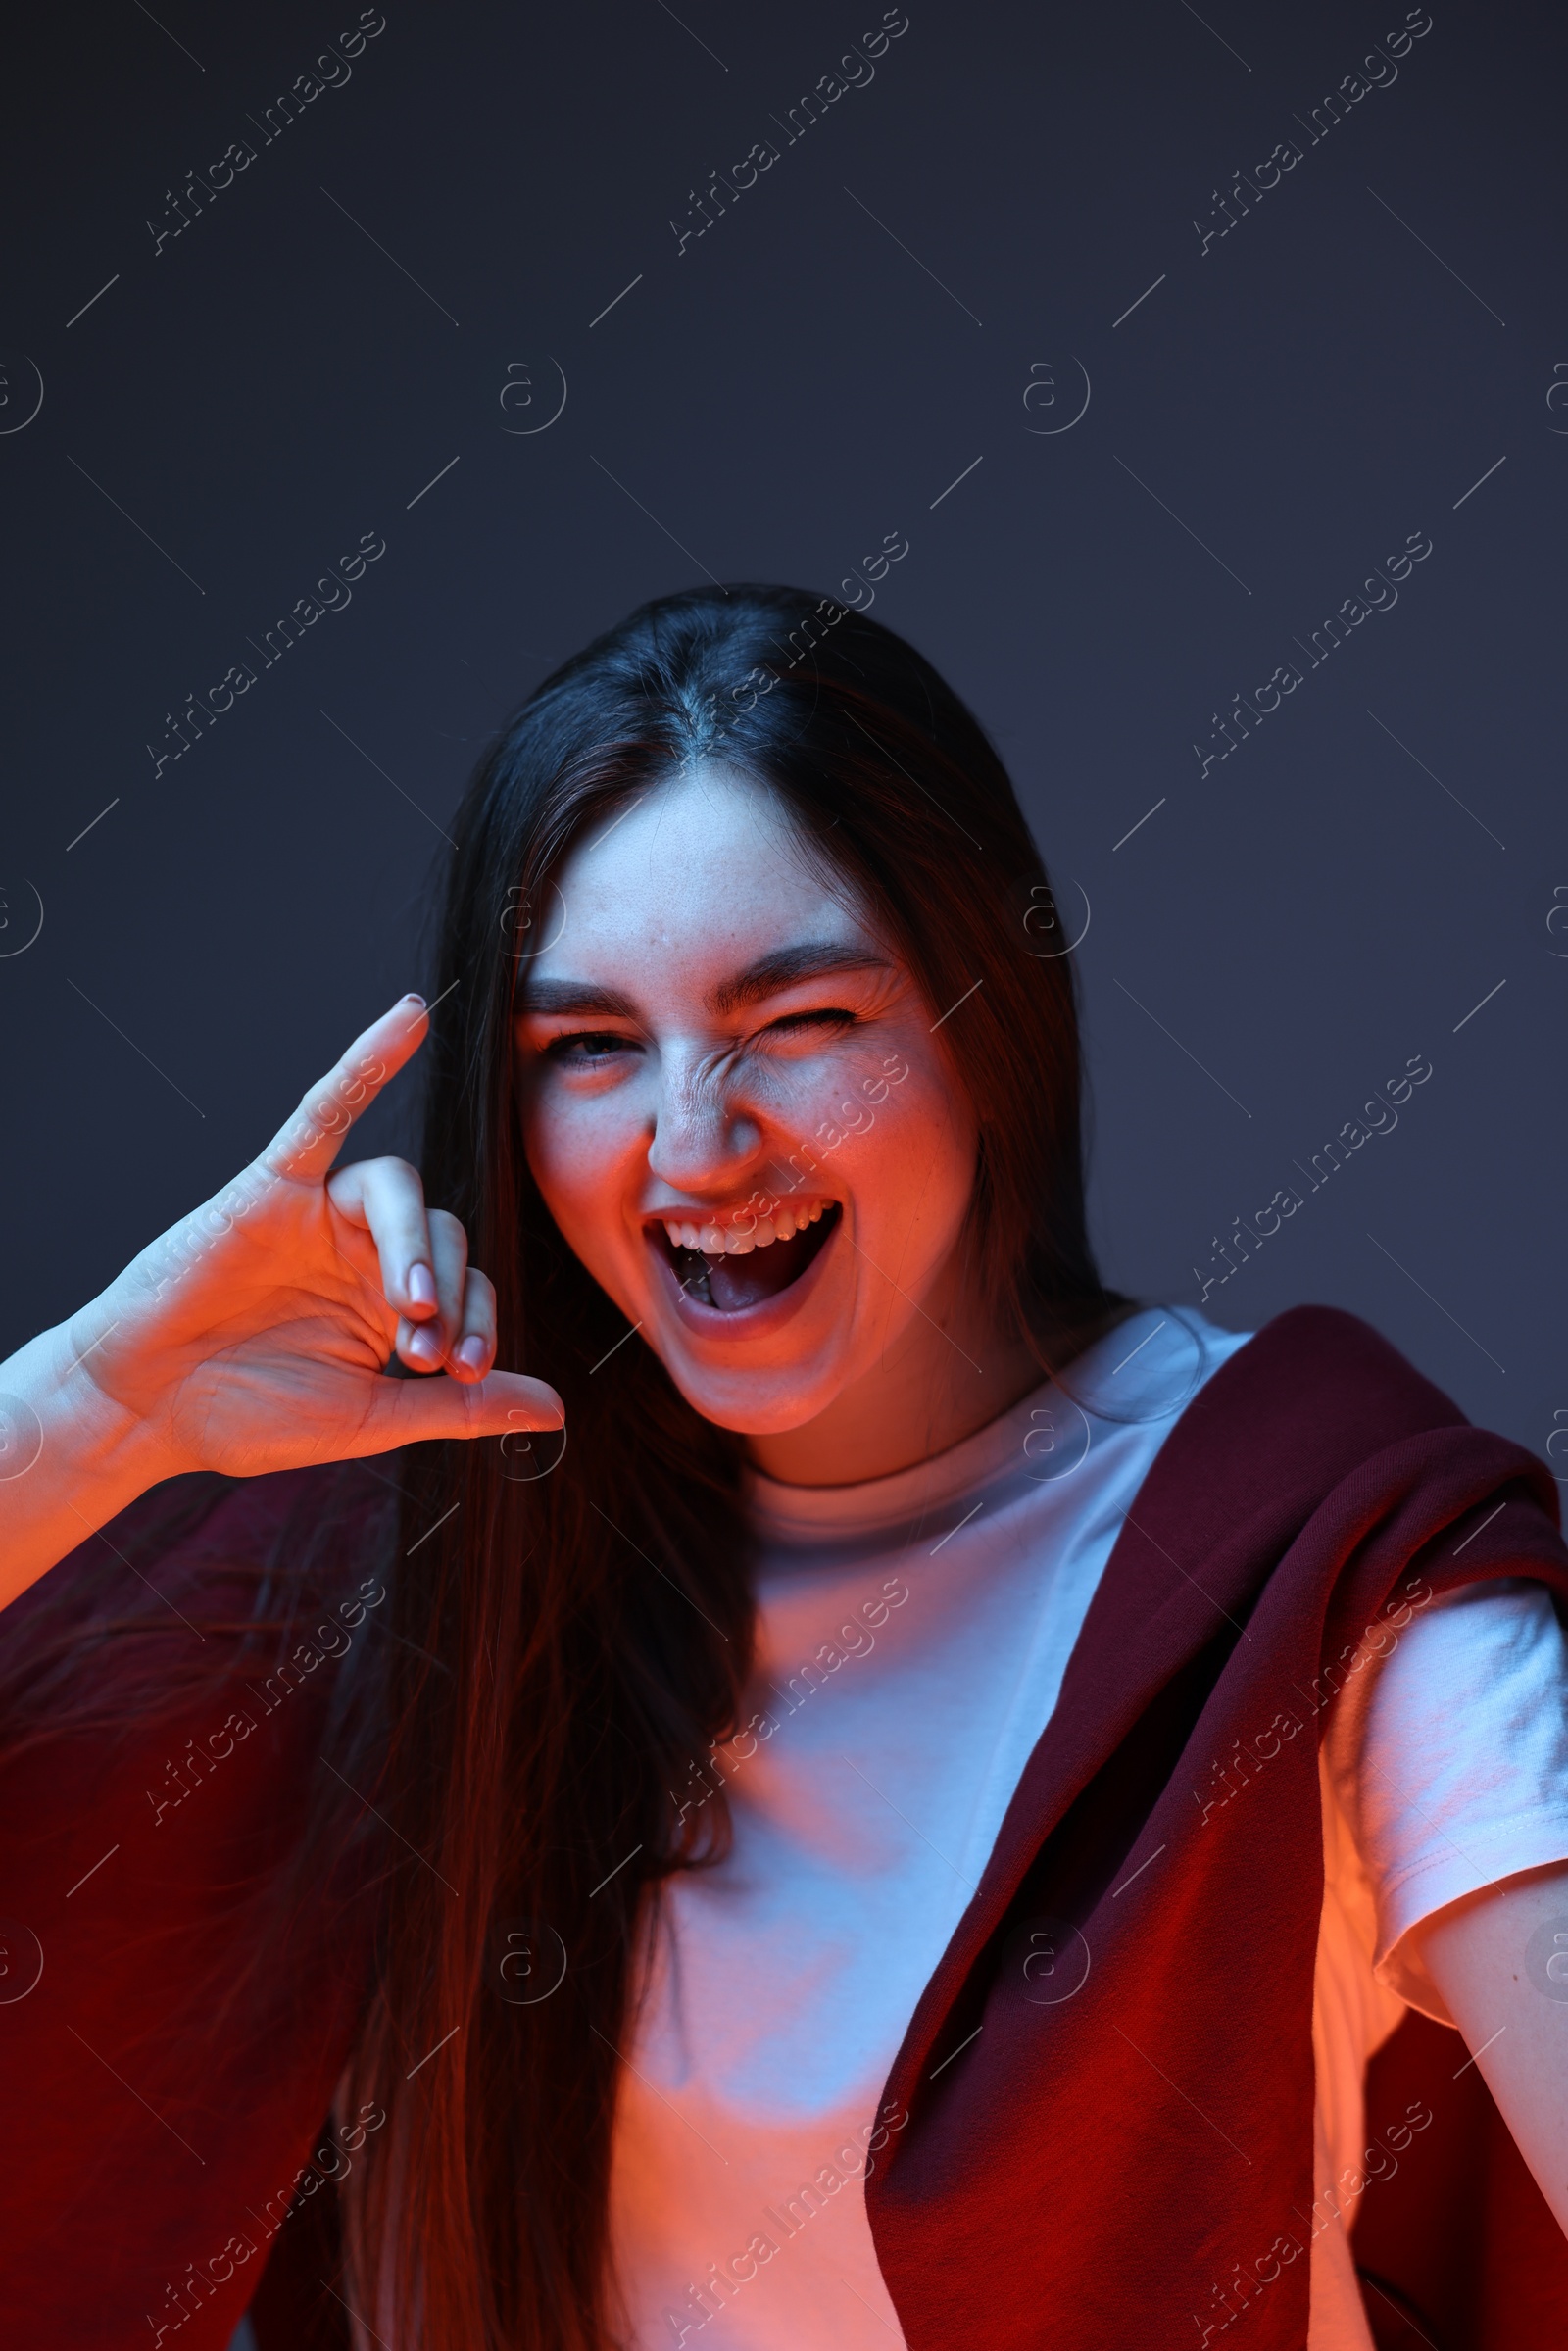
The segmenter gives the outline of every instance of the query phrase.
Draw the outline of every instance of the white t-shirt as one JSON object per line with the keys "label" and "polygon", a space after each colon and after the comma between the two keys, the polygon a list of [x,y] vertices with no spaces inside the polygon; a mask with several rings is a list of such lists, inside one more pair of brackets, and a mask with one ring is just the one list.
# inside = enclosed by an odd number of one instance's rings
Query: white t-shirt
{"label": "white t-shirt", "polygon": [[[853,1487],[807,1489],[755,1480],[760,1646],[743,1729],[720,1754],[735,1837],[724,1863],[672,1879],[639,2014],[628,2028],[613,2145],[610,2221],[628,2346],[734,2351],[896,2351],[904,2340],[868,2231],[862,2177],[886,2078],[916,2004],[981,1877],[1023,1768],[1055,1706],[1067,1661],[1127,1510],[1183,1405],[1245,1339],[1185,1310],[1154,1308],[1118,1327],[1053,1383],[964,1443],[909,1471]],[[1544,1588],[1521,1582],[1469,1588],[1421,1611],[1330,1708],[1322,1763],[1326,1885],[1316,1967],[1317,2168],[1310,2351],[1372,2351],[1334,2184],[1362,2154],[1364,2064],[1411,2004],[1450,2022],[1401,1944],[1411,1928],[1442,1905],[1514,1872],[1568,1858],[1568,1656]]]}

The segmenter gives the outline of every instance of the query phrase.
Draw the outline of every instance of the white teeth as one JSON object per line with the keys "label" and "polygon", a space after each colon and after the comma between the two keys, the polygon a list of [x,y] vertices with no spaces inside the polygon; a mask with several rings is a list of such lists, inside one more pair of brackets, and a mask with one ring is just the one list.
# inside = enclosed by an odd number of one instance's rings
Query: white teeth
{"label": "white teeth", "polygon": [[712,1221],[701,1224],[681,1218],[666,1216],[661,1220],[671,1245],[711,1256],[743,1254],[794,1237],[819,1221],[830,1202],[819,1200],[808,1205],[780,1204],[767,1216],[753,1216],[749,1222],[728,1226]]}

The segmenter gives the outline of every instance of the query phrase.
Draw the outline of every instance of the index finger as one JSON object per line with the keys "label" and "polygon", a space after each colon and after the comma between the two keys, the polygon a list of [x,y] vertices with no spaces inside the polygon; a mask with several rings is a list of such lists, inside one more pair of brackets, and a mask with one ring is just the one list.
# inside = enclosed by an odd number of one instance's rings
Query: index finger
{"label": "index finger", "polygon": [[310,1088],[298,1107],[261,1156],[260,1164],[277,1177],[303,1182],[319,1181],[327,1174],[353,1123],[415,1053],[427,1032],[428,1017],[423,998],[411,993],[363,1032],[325,1076]]}

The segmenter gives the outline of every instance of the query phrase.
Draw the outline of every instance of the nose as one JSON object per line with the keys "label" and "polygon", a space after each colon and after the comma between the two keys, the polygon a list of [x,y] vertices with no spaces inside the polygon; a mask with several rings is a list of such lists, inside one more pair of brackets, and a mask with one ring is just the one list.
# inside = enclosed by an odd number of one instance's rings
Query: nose
{"label": "nose", "polygon": [[733,1191],[753,1167],[761,1142],[761,1127],[754,1112],[732,1094],[718,1073],[691,1065],[668,1072],[658,1102],[648,1154],[649,1171],[675,1191],[712,1200]]}

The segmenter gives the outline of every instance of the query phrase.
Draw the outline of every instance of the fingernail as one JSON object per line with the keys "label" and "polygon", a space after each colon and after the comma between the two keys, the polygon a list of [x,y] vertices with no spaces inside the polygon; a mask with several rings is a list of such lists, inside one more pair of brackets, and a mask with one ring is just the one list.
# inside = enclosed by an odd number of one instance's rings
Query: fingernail
{"label": "fingernail", "polygon": [[471,1335],[463,1342],[456,1351],[456,1360],[476,1371],[483,1365],[486,1354],[486,1343],[478,1335]]}
{"label": "fingernail", "polygon": [[441,1352],[438,1343],[431,1333],[423,1329],[416,1329],[407,1343],[407,1353],[419,1362],[434,1365],[441,1361]]}
{"label": "fingernail", "polygon": [[427,1009],[426,1001],[421,995],[411,991],[403,1001],[420,1009]]}
{"label": "fingernail", "polygon": [[407,1284],[408,1296],[413,1304],[428,1308],[434,1307],[438,1302],[436,1290],[431,1269],[421,1261],[417,1261],[410,1268]]}

